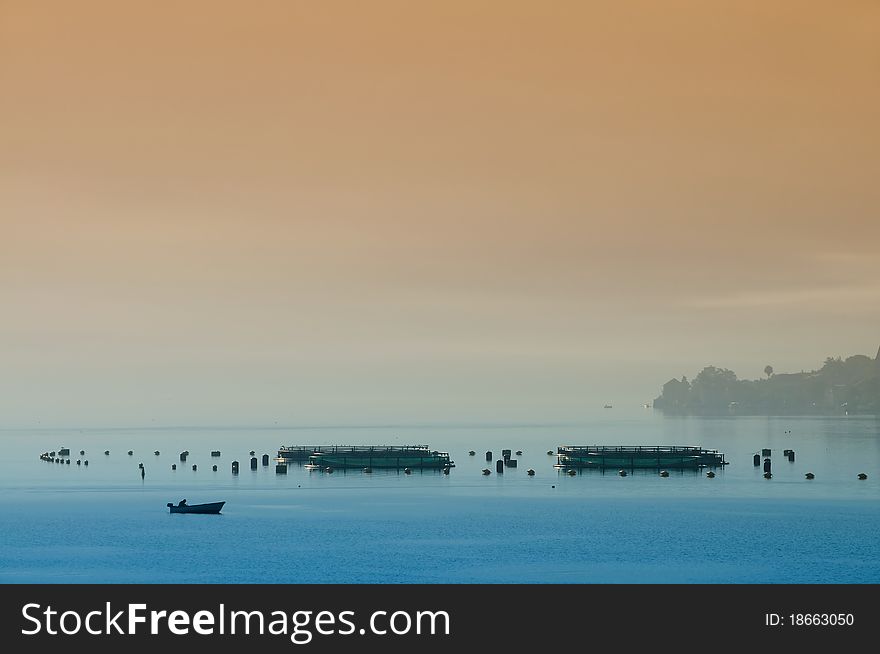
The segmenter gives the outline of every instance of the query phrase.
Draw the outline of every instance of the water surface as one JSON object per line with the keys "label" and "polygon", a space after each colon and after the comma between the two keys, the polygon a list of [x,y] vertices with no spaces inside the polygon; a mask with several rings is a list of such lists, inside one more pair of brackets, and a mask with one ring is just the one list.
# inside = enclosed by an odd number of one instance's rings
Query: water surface
{"label": "water surface", "polygon": [[[360,427],[88,429],[4,430],[0,483],[0,582],[100,583],[306,583],[880,583],[880,423],[874,418],[668,418],[650,410],[621,411],[603,410],[578,425],[427,425]],[[343,471],[327,474],[290,465],[288,475],[276,475],[273,464],[250,471],[248,451],[274,456],[280,445],[335,444],[424,444],[450,453],[456,465],[451,474]],[[642,470],[621,478],[613,472],[585,471],[573,478],[558,472],[546,452],[564,444],[697,445],[723,451],[731,463],[710,480],[702,473],[673,471],[668,479]],[[185,497],[190,504],[226,500],[220,516],[170,515],[165,504]],[[518,467],[499,476],[485,458],[486,449],[499,456],[503,448],[523,451]],[[772,448],[773,478],[767,481],[752,463],[753,453]],[[39,461],[40,452],[70,447],[70,466]],[[782,456],[782,449],[795,449],[793,464]],[[231,474],[231,461],[241,461],[241,474]],[[191,451],[185,465],[177,457],[184,449]],[[89,459],[89,467],[74,465],[77,459]],[[137,464],[144,462],[146,474],[142,480]]]}

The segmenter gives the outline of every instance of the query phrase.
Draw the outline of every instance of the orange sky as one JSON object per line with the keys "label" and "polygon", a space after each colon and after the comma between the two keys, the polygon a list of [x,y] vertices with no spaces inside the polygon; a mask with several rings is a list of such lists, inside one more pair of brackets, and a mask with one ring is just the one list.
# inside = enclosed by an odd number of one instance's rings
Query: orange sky
{"label": "orange sky", "polygon": [[567,420],[605,401],[638,404],[651,399],[665,380],[713,363],[756,378],[768,362],[780,371],[817,367],[825,356],[875,352],[880,342],[880,4],[867,0],[830,3],[736,0],[345,2],[151,2],[0,0],[0,410],[2,424],[189,423],[489,419]]}

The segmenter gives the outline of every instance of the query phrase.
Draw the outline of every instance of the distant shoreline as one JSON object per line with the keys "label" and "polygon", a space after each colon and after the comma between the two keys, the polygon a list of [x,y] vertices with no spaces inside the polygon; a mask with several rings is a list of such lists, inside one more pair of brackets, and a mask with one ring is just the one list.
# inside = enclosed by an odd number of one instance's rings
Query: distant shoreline
{"label": "distant shoreline", "polygon": [[765,367],[766,378],[757,380],[740,380],[732,370],[707,365],[691,382],[684,376],[679,379],[671,379],[664,384],[660,395],[653,401],[653,407],[671,415],[716,415],[767,416],[771,415],[820,416],[880,415],[880,348],[874,358],[863,355],[854,355],[845,359],[828,357],[820,369],[808,372],[776,374],[771,364]]}
{"label": "distant shoreline", "polygon": [[706,411],[702,412],[692,411],[668,411],[658,407],[657,409],[666,417],[737,418],[758,418],[762,417],[773,418],[838,418],[845,419],[874,417],[880,419],[880,412],[860,412],[836,413],[806,412],[802,413],[782,412],[777,413],[771,412],[754,413],[739,411],[715,412]]}

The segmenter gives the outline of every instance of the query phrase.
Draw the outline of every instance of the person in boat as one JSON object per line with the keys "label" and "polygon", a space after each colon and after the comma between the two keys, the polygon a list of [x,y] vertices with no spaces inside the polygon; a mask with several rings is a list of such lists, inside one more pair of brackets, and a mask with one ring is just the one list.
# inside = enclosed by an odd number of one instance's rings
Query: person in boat
{"label": "person in boat", "polygon": [[179,507],[187,506],[187,502],[186,499],[182,499],[178,504]]}

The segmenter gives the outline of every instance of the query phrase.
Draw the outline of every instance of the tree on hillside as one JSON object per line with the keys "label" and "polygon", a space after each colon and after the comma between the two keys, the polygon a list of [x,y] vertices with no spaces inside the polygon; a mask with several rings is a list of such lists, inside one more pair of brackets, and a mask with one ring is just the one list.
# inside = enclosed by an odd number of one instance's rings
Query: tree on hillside
{"label": "tree on hillside", "polygon": [[740,385],[734,372],[728,369],[711,366],[707,366],[697,375],[691,385],[691,399],[694,407],[704,410],[726,410],[730,402],[738,400],[738,386]]}

